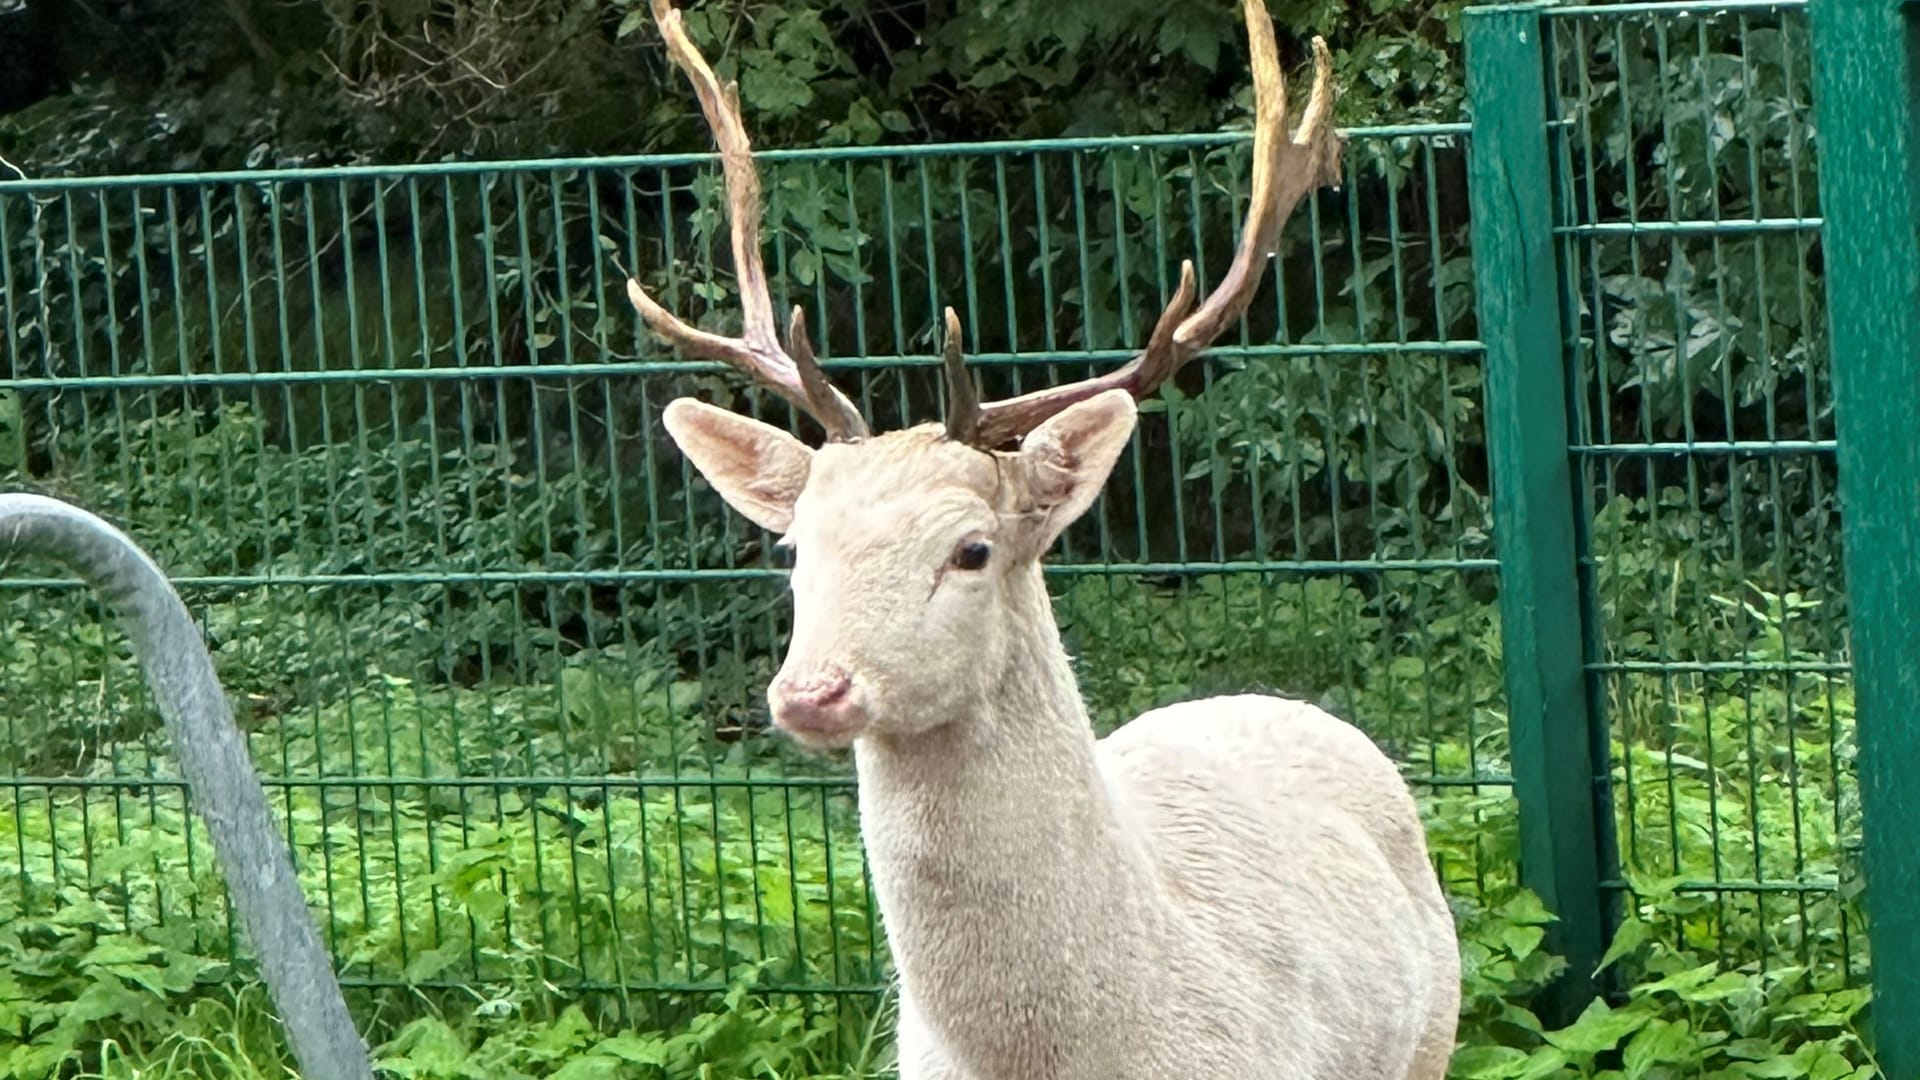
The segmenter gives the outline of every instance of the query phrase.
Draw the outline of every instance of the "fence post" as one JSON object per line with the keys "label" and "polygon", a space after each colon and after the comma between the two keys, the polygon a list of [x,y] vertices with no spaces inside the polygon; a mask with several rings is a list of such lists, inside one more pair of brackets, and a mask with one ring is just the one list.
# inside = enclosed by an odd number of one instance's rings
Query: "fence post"
{"label": "fence post", "polygon": [[1838,460],[1859,749],[1858,771],[1864,826],[1867,919],[1874,994],[1872,1021],[1880,1064],[1888,1078],[1920,1078],[1920,825],[1920,170],[1913,124],[1920,120],[1920,4],[1898,0],[1813,0],[1809,8],[1814,50],[1814,101],[1838,446]]}
{"label": "fence post", "polygon": [[1473,121],[1468,170],[1480,337],[1485,342],[1487,430],[1492,472],[1494,525],[1500,565],[1503,649],[1514,785],[1520,813],[1522,879],[1558,917],[1547,941],[1570,965],[1547,1011],[1561,1015],[1578,1009],[1594,992],[1593,973],[1603,953],[1605,930],[1600,893],[1595,774],[1582,619],[1581,534],[1569,445],[1569,399],[1553,205],[1543,17],[1539,4],[1471,8],[1465,16],[1466,74]]}

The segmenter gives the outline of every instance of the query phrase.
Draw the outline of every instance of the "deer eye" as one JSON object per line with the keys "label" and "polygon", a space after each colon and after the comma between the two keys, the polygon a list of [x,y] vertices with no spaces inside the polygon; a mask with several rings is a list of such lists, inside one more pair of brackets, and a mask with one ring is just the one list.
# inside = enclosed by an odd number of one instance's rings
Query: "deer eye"
{"label": "deer eye", "polygon": [[991,547],[985,540],[969,540],[961,543],[955,550],[951,558],[951,562],[954,568],[963,571],[976,571],[985,567],[991,554]]}

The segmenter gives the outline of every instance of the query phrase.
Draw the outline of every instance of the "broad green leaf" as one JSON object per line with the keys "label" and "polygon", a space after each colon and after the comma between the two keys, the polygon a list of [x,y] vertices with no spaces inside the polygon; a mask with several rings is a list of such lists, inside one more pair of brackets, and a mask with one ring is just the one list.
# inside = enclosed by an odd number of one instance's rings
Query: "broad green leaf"
{"label": "broad green leaf", "polygon": [[87,952],[79,961],[81,966],[101,966],[106,967],[135,963],[142,963],[152,958],[157,951],[156,947],[145,942],[126,938],[110,938],[102,941]]}
{"label": "broad green leaf", "polygon": [[1557,1031],[1547,1033],[1545,1037],[1553,1045],[1571,1054],[1593,1055],[1614,1049],[1620,1041],[1638,1031],[1649,1020],[1649,1013],[1637,1003],[1617,1011],[1602,1000],[1595,999],[1572,1025]]}
{"label": "broad green leaf", "polygon": [[643,1065],[664,1065],[667,1060],[667,1050],[665,1042],[659,1038],[628,1034],[623,1034],[603,1040],[594,1046],[593,1053]]}
{"label": "broad green leaf", "polygon": [[578,1003],[568,1006],[561,1016],[543,1029],[531,1045],[536,1049],[558,1053],[572,1053],[594,1041],[595,1029]]}
{"label": "broad green leaf", "polygon": [[1718,962],[1709,962],[1673,974],[1655,982],[1634,987],[1632,991],[1635,999],[1668,992],[1675,993],[1683,997],[1689,992],[1707,983],[1719,970]]}
{"label": "broad green leaf", "polygon": [[1622,1056],[1622,1064],[1629,1080],[1639,1080],[1655,1065],[1667,1063],[1690,1063],[1696,1061],[1700,1048],[1688,1022],[1684,1020],[1676,1022],[1655,1018],[1638,1031],[1627,1044]]}
{"label": "broad green leaf", "polygon": [[1823,1047],[1816,1056],[1808,1072],[1809,1080],[1846,1080],[1854,1074],[1855,1066],[1845,1056],[1831,1049]]}
{"label": "broad green leaf", "polygon": [[1779,1045],[1774,1041],[1753,1037],[1748,1037],[1729,1042],[1722,1050],[1730,1058],[1748,1061],[1764,1061],[1776,1057],[1780,1052]]}
{"label": "broad green leaf", "polygon": [[383,1048],[377,1067],[412,1077],[451,1077],[456,1075],[468,1057],[468,1047],[462,1036],[439,1017],[429,1016],[410,1022]]}
{"label": "broad green leaf", "polygon": [[1547,910],[1538,895],[1530,890],[1522,890],[1498,909],[1498,914],[1505,919],[1516,923],[1540,925],[1556,921],[1556,916]]}
{"label": "broad green leaf", "polygon": [[434,948],[421,950],[410,957],[406,966],[406,977],[410,982],[419,983],[431,980],[468,954],[468,944],[459,939],[452,939],[444,942]]}
{"label": "broad green leaf", "polygon": [[1705,1002],[1721,1000],[1745,990],[1759,991],[1758,981],[1755,977],[1733,972],[1723,972],[1703,984],[1680,992],[1680,999],[1691,1002]]}
{"label": "broad green leaf", "polygon": [[1497,1045],[1469,1045],[1458,1050],[1450,1063],[1451,1075],[1476,1080],[1508,1080],[1517,1075],[1517,1069],[1527,1061],[1529,1055],[1519,1048]]}
{"label": "broad green leaf", "polygon": [[620,1076],[621,1060],[613,1057],[599,1056],[586,1056],[573,1059],[552,1074],[552,1080],[615,1080]]}
{"label": "broad green leaf", "polygon": [[1534,952],[1544,939],[1545,932],[1542,927],[1534,925],[1514,925],[1510,924],[1502,928],[1502,942],[1515,957],[1523,959]]}
{"label": "broad green leaf", "polygon": [[1631,918],[1621,923],[1600,962],[1599,969],[1605,970],[1621,958],[1633,954],[1650,938],[1650,925],[1641,919]]}
{"label": "broad green leaf", "polygon": [[1793,1057],[1777,1056],[1757,1061],[1733,1063],[1730,1070],[1737,1075],[1762,1080],[1787,1080],[1791,1078],[1804,1077],[1807,1073],[1806,1065]]}

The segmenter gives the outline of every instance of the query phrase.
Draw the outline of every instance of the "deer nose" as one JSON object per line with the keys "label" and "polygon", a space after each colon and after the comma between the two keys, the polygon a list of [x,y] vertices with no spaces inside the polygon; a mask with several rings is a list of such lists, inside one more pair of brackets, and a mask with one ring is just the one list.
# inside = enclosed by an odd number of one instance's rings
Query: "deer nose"
{"label": "deer nose", "polygon": [[849,673],[840,668],[823,668],[803,677],[781,676],[768,690],[774,724],[805,742],[844,743],[857,736],[866,725],[867,716],[854,691],[854,681]]}

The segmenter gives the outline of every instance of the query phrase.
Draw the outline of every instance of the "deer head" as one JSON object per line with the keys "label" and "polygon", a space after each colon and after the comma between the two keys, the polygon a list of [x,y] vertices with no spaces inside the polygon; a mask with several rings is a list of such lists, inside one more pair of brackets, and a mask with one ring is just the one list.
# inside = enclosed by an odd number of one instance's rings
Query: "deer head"
{"label": "deer head", "polygon": [[1324,41],[1314,38],[1315,82],[1296,134],[1285,132],[1286,89],[1264,0],[1243,0],[1257,100],[1251,203],[1233,262],[1218,286],[1196,309],[1194,265],[1184,262],[1179,287],[1140,354],[1105,375],[1000,401],[980,403],[961,354],[958,317],[945,311],[944,367],[950,396],[947,421],[874,436],[850,400],[831,385],[812,354],[801,309],[793,308],[785,348],[779,342],[759,246],[760,192],[734,84],[721,85],[690,41],[671,0],[652,0],[652,11],[674,61],[688,75],[720,149],[743,316],[739,338],[698,331],[654,301],[636,279],[628,282],[629,298],[652,331],[688,354],[727,362],[787,400],[823,426],[827,441],[817,449],[766,423],[690,399],[671,402],[663,415],[669,435],[728,504],[793,548],[794,629],[787,656],[768,692],[774,723],[809,746],[843,746],[864,735],[903,736],[960,719],[1016,654],[1032,645],[1035,624],[1054,632],[1038,562],[1062,531],[1091,505],[1133,431],[1136,404],[1216,339],[1249,305],[1290,211],[1311,191],[1338,182],[1343,139],[1332,127],[1331,61]]}

